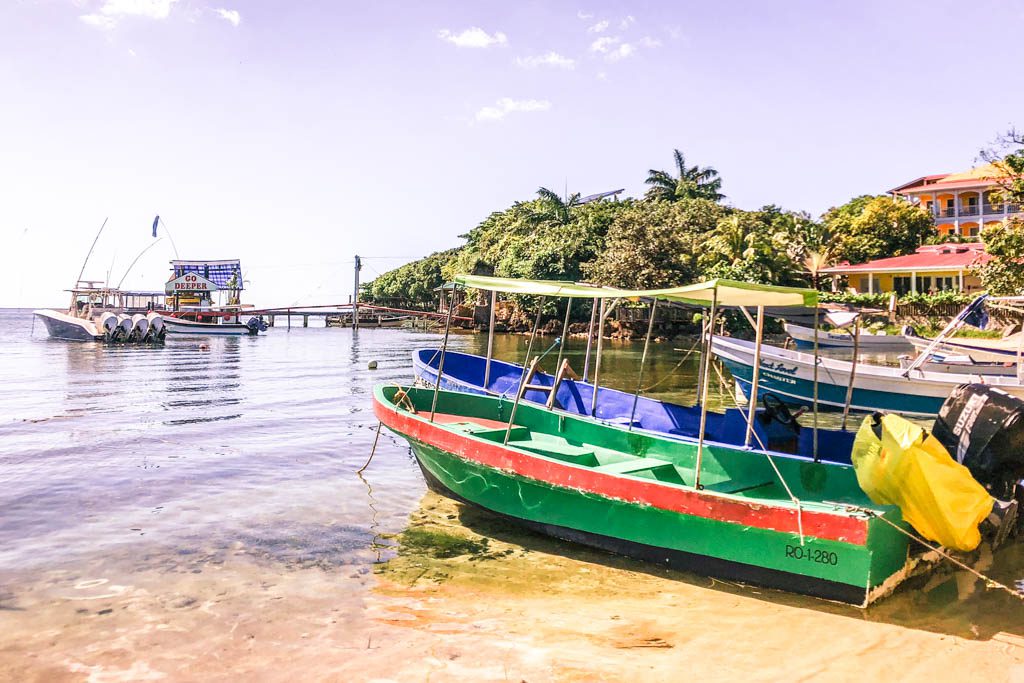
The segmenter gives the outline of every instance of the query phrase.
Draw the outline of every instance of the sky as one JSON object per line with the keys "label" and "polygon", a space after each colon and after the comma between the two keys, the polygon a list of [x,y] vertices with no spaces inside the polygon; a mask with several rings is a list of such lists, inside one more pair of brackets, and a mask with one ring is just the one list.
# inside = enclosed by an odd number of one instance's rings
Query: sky
{"label": "sky", "polygon": [[[363,281],[427,253],[463,244],[459,237],[494,211],[533,196],[539,186],[585,194],[621,188],[640,197],[648,169],[672,169],[672,149],[682,149],[689,163],[718,169],[729,205],[751,210],[770,203],[816,215],[859,194],[879,193],[925,174],[965,170],[978,162],[978,152],[1011,126],[1023,126],[1024,10],[1019,2],[776,1],[424,2],[305,0],[1,0],[0,22],[0,306],[66,306],[66,295],[102,222],[108,220],[83,275],[136,289],[161,290],[171,259],[241,258],[248,286],[244,300],[262,307],[347,302],[353,288],[353,255],[364,256]],[[155,245],[150,226],[157,213],[164,220]]]}

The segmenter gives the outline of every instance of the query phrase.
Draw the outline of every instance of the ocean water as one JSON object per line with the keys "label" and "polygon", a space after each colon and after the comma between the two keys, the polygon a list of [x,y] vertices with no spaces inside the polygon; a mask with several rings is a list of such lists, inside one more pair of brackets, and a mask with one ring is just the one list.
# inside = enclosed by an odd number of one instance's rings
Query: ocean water
{"label": "ocean water", "polygon": [[[406,680],[397,662],[414,663],[446,640],[427,628],[413,638],[377,613],[411,598],[386,594],[377,568],[396,555],[396,536],[427,508],[434,509],[407,445],[384,429],[372,463],[363,471],[377,433],[369,396],[376,382],[410,382],[412,350],[440,344],[436,332],[366,328],[358,330],[277,326],[258,338],[170,339],[164,347],[142,348],[49,340],[29,310],[0,310],[0,678],[122,680],[242,675],[297,667],[318,678],[373,679],[359,667],[360,657],[388,654],[396,679]],[[997,633],[1024,637],[1024,603],[956,575],[889,599],[875,612],[861,613],[781,594],[767,600],[763,617],[778,609],[822,611],[938,635],[990,641]],[[656,346],[645,383],[658,398],[693,401],[696,358],[669,343]],[[615,574],[602,599],[652,570],[638,563],[606,562],[593,553],[568,547],[557,552],[587,570]],[[609,343],[603,372],[609,384],[632,391],[641,344]],[[466,637],[460,657],[469,677],[499,639],[500,629]],[[1024,556],[1017,547],[1001,554],[991,571],[1010,585],[1024,576]],[[700,578],[672,574],[669,585],[685,585],[697,602],[721,597]],[[499,336],[496,356],[520,361],[526,352],[525,337]],[[485,339],[480,335],[454,334],[450,348],[481,352]],[[537,679],[556,678],[550,665],[532,670],[525,654],[517,666]],[[496,589],[483,599],[512,608],[517,598]],[[715,392],[719,406],[732,400],[727,380]],[[390,645],[374,655],[374,639]],[[583,366],[577,342],[573,365]]]}

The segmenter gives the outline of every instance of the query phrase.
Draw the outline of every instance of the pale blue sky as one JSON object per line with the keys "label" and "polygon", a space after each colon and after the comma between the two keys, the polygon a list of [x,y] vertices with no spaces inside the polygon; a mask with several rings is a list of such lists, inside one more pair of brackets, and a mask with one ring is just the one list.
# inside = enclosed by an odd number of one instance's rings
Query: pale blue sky
{"label": "pale blue sky", "polygon": [[[182,258],[241,258],[251,282],[248,300],[261,306],[344,301],[351,292],[353,254],[388,258],[367,259],[364,280],[410,258],[462,243],[456,238],[489,214],[546,186],[586,194],[621,187],[639,196],[648,168],[671,168],[671,149],[682,148],[690,162],[718,168],[729,204],[748,209],[771,203],[816,214],[855,195],[876,192],[927,173],[962,170],[974,164],[979,149],[1019,120],[1024,104],[1018,71],[1024,60],[1024,10],[1015,2],[517,2],[380,2],[223,0],[9,0],[0,4],[0,254],[0,306],[60,305],[104,216],[111,219],[85,275],[116,280],[149,239],[154,213],[166,219]],[[149,251],[124,286],[159,290],[173,254],[166,240]]]}

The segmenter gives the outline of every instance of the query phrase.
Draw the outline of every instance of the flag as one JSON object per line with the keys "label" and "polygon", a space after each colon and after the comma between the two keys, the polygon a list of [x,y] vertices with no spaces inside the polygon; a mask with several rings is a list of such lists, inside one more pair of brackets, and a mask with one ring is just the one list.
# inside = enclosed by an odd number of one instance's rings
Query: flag
{"label": "flag", "polygon": [[981,329],[985,329],[989,321],[989,316],[985,307],[984,302],[987,297],[983,295],[979,297],[966,308],[961,315],[962,322],[968,325]]}
{"label": "flag", "polygon": [[155,238],[157,237],[157,231],[158,225],[160,218],[158,214],[153,220],[152,229],[152,237]]}

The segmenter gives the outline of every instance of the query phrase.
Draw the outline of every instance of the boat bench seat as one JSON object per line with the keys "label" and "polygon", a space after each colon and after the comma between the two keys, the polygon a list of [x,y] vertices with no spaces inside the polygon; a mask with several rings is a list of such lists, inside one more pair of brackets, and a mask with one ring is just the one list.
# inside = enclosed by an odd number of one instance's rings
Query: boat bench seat
{"label": "boat bench seat", "polygon": [[667,482],[681,484],[685,483],[675,466],[670,461],[654,458],[637,458],[629,460],[601,465],[593,468],[597,471],[612,474],[625,474]]}
{"label": "boat bench seat", "polygon": [[[451,423],[445,426],[492,441],[502,442],[504,440],[507,428],[497,428],[489,426],[485,426],[469,421],[465,422]],[[530,431],[527,427],[516,425],[511,430],[509,437],[510,442],[514,440],[521,440],[528,439],[530,435]]]}
{"label": "boat bench seat", "polygon": [[560,460],[590,467],[596,466],[598,462],[594,449],[583,446],[576,446],[555,440],[534,440],[523,440],[509,441],[508,445],[542,455]]}

